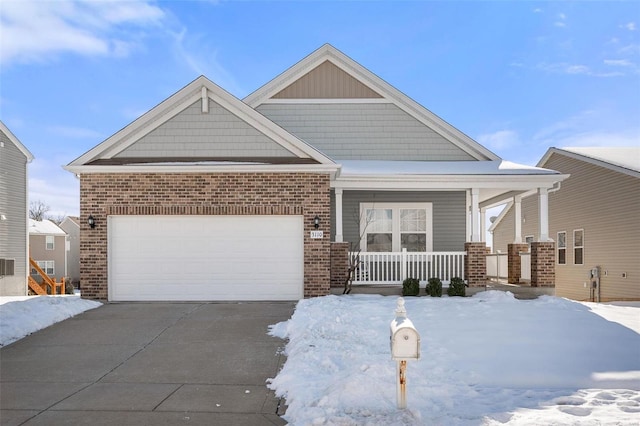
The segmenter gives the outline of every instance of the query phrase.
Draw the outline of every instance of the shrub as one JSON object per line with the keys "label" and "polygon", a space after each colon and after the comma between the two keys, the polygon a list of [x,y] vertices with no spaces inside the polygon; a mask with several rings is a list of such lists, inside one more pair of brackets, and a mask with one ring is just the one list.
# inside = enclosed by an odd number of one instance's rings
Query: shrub
{"label": "shrub", "polygon": [[463,279],[459,277],[452,278],[447,291],[448,296],[460,296],[464,297],[466,294],[466,285]]}
{"label": "shrub", "polygon": [[404,296],[418,296],[419,294],[419,280],[415,278],[408,278],[403,281],[403,285],[402,294]]}
{"label": "shrub", "polygon": [[427,285],[425,289],[427,294],[431,296],[432,297],[441,297],[442,295],[442,283],[440,279],[436,277],[432,277],[434,278],[429,278]]}

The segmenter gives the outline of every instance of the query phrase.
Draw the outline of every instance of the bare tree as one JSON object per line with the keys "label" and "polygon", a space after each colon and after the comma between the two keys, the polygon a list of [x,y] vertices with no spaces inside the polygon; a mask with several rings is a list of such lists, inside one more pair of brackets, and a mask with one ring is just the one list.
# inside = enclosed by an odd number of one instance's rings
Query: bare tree
{"label": "bare tree", "polygon": [[40,221],[47,219],[47,214],[50,210],[50,206],[46,204],[40,200],[30,201],[29,212],[29,218]]}
{"label": "bare tree", "polygon": [[67,216],[64,214],[60,214],[56,215],[45,215],[45,219],[47,219],[53,222],[57,225],[60,225],[64,220]]}
{"label": "bare tree", "polygon": [[[374,218],[366,214],[366,209],[357,217],[354,212],[354,218],[361,232],[357,242],[350,242],[349,249],[347,271],[347,276],[345,280],[343,294],[349,294],[352,289],[352,284],[356,273],[361,266],[360,256],[362,249],[362,245],[361,243],[366,233],[366,230]],[[360,226],[364,217],[364,227]],[[355,251],[356,247],[358,251]]]}

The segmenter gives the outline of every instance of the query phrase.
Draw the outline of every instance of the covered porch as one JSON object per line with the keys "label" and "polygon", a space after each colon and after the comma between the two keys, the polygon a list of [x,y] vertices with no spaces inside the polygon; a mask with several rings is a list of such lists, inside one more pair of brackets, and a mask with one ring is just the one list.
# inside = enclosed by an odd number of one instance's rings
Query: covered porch
{"label": "covered porch", "polygon": [[[512,200],[520,199],[525,194],[536,194],[539,199],[540,234],[532,245],[531,266],[531,286],[549,286],[554,284],[555,243],[548,236],[548,196],[566,176],[552,170],[520,165],[502,161],[463,162],[362,161],[343,161],[341,170],[331,184],[332,190],[332,286],[341,287],[349,279],[354,286],[400,286],[405,278],[418,278],[422,283],[435,276],[446,285],[454,277],[464,278],[470,287],[485,287],[487,283],[486,213],[488,209]],[[518,256],[508,256],[509,270],[522,268]],[[513,249],[522,251],[522,246]]]}

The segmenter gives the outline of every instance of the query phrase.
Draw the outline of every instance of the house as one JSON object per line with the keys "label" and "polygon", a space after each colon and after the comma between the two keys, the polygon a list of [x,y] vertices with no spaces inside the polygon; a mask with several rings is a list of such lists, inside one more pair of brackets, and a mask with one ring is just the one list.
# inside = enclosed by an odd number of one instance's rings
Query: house
{"label": "house", "polygon": [[80,278],[80,263],[79,259],[80,251],[80,225],[79,218],[74,216],[68,216],[60,223],[59,227],[66,233],[69,244],[69,250],[67,254],[67,263],[66,267],[67,271],[67,276],[72,284],[77,288],[79,288]]}
{"label": "house", "polygon": [[28,258],[27,224],[28,210],[28,163],[32,161],[34,157],[29,151],[7,127],[4,123],[0,120],[0,296],[18,296],[27,294]]}
{"label": "house", "polygon": [[[241,101],[202,75],[153,109],[64,167],[80,178],[80,273],[84,297],[115,300],[290,300],[328,294],[331,285],[341,285],[345,278],[349,250],[361,250],[368,267],[382,272],[361,277],[365,283],[399,282],[403,274],[439,274],[451,271],[465,276],[471,286],[485,286],[484,211],[525,191],[536,190],[545,204],[548,190],[567,176],[553,170],[523,166],[506,162],[333,47],[327,43]],[[554,253],[554,245],[543,228],[536,248],[545,253]],[[538,278],[552,282],[552,269]],[[409,268],[398,262],[411,258]]]}
{"label": "house", "polygon": [[[640,147],[591,147],[587,148],[550,148],[538,163],[539,167],[551,168],[570,175],[556,192],[549,195],[549,229],[551,237],[556,240],[555,272],[556,280],[555,295],[578,300],[608,301],[613,300],[640,300],[640,182]],[[489,230],[493,232],[493,248],[504,250],[514,239],[515,205],[511,204],[505,208]],[[521,199],[521,224],[524,241],[538,233],[537,212],[538,208],[535,196]],[[599,268],[599,286],[592,288],[591,269]]]}
{"label": "house", "polygon": [[[29,248],[30,256],[47,275],[55,281],[59,281],[67,276],[67,256],[68,248],[67,233],[50,220],[37,221],[29,218]],[[33,267],[31,269],[31,275],[37,282],[41,282],[42,279]]]}

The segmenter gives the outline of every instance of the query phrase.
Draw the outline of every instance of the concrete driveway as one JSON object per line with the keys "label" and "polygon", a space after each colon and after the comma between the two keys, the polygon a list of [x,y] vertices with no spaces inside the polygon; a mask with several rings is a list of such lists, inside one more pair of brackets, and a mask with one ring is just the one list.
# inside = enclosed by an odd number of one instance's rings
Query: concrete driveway
{"label": "concrete driveway", "polygon": [[268,325],[289,319],[295,306],[293,302],[254,303],[128,303],[108,304],[42,330],[0,350],[0,424],[5,425],[168,425],[190,424],[217,425],[281,425],[286,423],[277,415],[278,401],[265,385],[265,379],[275,377],[286,357],[280,354],[285,342],[267,335]]}

